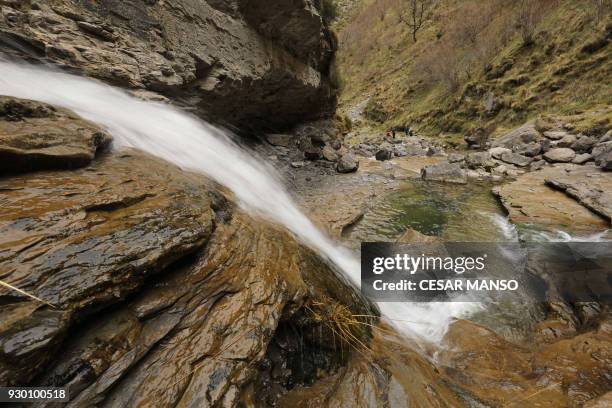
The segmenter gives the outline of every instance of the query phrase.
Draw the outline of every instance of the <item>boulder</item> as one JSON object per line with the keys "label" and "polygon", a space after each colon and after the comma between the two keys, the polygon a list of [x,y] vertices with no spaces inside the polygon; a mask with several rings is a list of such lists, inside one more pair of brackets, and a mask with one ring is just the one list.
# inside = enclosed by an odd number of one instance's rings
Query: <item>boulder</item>
{"label": "boulder", "polygon": [[19,173],[29,171],[47,169],[67,169],[81,167],[90,163],[98,151],[109,145],[112,137],[95,125],[78,117],[72,112],[42,103],[9,97],[0,96],[0,175],[8,173]]}
{"label": "boulder", "polygon": [[540,141],[541,148],[541,152],[544,153],[551,149],[553,147],[550,139],[546,139],[546,138]]}
{"label": "boulder", "polygon": [[509,152],[511,152],[511,150],[507,148],[503,147],[495,147],[490,149],[489,148],[489,152],[492,157],[496,159],[501,159],[501,157],[504,153]]}
{"label": "boulder", "polygon": [[359,167],[359,162],[354,156],[349,154],[344,154],[346,155],[341,156],[337,163],[336,170],[340,173],[349,173],[357,171]]}
{"label": "boulder", "polygon": [[424,167],[421,171],[421,179],[428,181],[437,181],[461,184],[467,183],[467,177],[465,172],[458,163],[441,163],[432,165]]}
{"label": "boulder", "polygon": [[556,147],[563,148],[570,148],[577,141],[577,137],[576,136],[572,134],[568,134],[558,141]]}
{"label": "boulder", "polygon": [[377,161],[384,161],[389,160],[393,157],[393,153],[391,149],[383,148],[377,151],[375,156]]}
{"label": "boulder", "polygon": [[576,153],[572,149],[568,148],[555,148],[550,150],[544,154],[544,159],[549,162],[558,163],[565,163],[570,162],[576,157]]}
{"label": "boulder", "polygon": [[583,153],[581,154],[577,154],[573,160],[572,159],[572,163],[577,164],[583,164],[593,159],[593,157],[591,154],[587,153]]}
{"label": "boulder", "polygon": [[322,154],[321,152],[323,159],[324,159],[328,161],[335,162],[339,159],[339,156],[337,152],[331,146],[327,145],[322,150]]}
{"label": "boulder", "polygon": [[492,143],[492,147],[502,147],[511,148],[517,145],[535,142],[539,142],[542,138],[540,132],[536,129],[534,121],[531,121],[494,140]]}
{"label": "boulder", "polygon": [[533,160],[533,159],[514,152],[506,152],[502,154],[501,159],[503,162],[515,165],[521,167],[525,167],[529,165]]}
{"label": "boulder", "polygon": [[468,153],[465,157],[465,163],[467,167],[471,169],[475,169],[481,167],[491,167],[491,154],[487,151],[483,152]]}
{"label": "boulder", "polygon": [[464,155],[459,154],[455,153],[451,153],[450,155],[449,153],[448,159],[449,163],[459,163],[464,161],[465,157]]}
{"label": "boulder", "polygon": [[294,139],[295,138],[291,135],[287,134],[267,134],[265,137],[266,141],[270,144],[274,146],[287,147],[287,148],[291,146]]}
{"label": "boulder", "polygon": [[557,130],[553,131],[546,131],[542,134],[550,140],[556,141],[560,140],[569,135],[570,135],[568,132],[560,130]]}
{"label": "boulder", "polygon": [[612,141],[607,141],[609,142],[600,143],[594,146],[591,153],[595,161],[595,164],[605,170],[612,170]]}
{"label": "boulder", "polygon": [[532,142],[530,143],[524,143],[513,147],[512,150],[513,152],[529,157],[534,157],[540,154],[542,149],[541,144],[537,142]]}
{"label": "boulder", "polygon": [[[586,153],[590,152],[592,148],[598,141],[596,138],[588,136],[583,135],[578,137],[576,141],[570,146],[573,150],[580,154],[581,153]],[[563,147],[560,144],[559,147]]]}
{"label": "boulder", "polygon": [[544,160],[535,160],[537,161],[533,161],[530,165],[530,170],[532,171],[536,171],[541,169],[546,166],[546,161]]}

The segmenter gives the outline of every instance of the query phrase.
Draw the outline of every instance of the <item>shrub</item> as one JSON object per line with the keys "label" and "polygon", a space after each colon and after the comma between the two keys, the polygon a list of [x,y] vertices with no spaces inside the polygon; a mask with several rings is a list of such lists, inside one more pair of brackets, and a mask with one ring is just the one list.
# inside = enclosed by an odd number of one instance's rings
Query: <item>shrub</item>
{"label": "shrub", "polygon": [[332,21],[337,17],[338,11],[337,6],[334,0],[321,0],[320,10],[322,18],[328,23]]}

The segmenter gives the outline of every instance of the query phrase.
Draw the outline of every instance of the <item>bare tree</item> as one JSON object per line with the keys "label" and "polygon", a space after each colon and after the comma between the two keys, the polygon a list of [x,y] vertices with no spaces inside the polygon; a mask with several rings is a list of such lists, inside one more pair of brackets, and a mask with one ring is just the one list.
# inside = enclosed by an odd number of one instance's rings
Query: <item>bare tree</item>
{"label": "bare tree", "polygon": [[413,41],[417,42],[417,34],[429,17],[435,3],[435,0],[399,0],[398,11],[399,19],[411,29]]}

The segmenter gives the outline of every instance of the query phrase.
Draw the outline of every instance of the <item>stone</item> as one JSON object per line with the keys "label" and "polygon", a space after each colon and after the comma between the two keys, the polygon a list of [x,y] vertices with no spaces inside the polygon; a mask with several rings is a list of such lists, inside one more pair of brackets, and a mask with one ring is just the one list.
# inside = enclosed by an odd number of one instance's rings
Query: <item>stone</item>
{"label": "stone", "polygon": [[467,184],[467,177],[465,172],[458,163],[440,163],[437,164],[426,166],[421,170],[421,179],[428,181],[437,181],[460,184]]}
{"label": "stone", "polygon": [[544,154],[544,159],[549,162],[558,163],[565,163],[570,162],[576,157],[576,153],[572,149],[566,148],[555,148],[550,150]]}
{"label": "stone", "polygon": [[375,156],[377,161],[384,161],[389,160],[393,157],[393,153],[390,149],[384,148],[382,148],[376,152]]}
{"label": "stone", "polygon": [[98,152],[110,144],[111,138],[107,133],[95,125],[80,118],[70,111],[42,103],[26,100],[0,96],[0,175],[5,174],[47,169],[68,169],[82,167],[90,163]]}
{"label": "stone", "polygon": [[[591,151],[592,147],[598,142],[596,138],[588,136],[582,135],[577,138],[577,139],[570,147],[579,154],[583,153],[587,153]],[[562,148],[563,146],[558,145]]]}
{"label": "stone", "polygon": [[594,146],[591,153],[595,161],[596,165],[605,170],[612,170],[612,141],[607,141],[609,142],[600,143]]}
{"label": "stone", "polygon": [[530,170],[532,171],[536,171],[541,169],[546,166],[546,161],[544,160],[535,160],[537,161],[533,161],[530,165]]}
{"label": "stone", "polygon": [[511,149],[515,146],[521,144],[535,142],[539,142],[542,138],[540,132],[536,129],[534,121],[530,121],[506,134],[492,141],[492,147],[505,147]]}
{"label": "stone", "polygon": [[511,152],[511,150],[507,148],[503,147],[495,147],[490,149],[489,148],[489,152],[492,157],[496,159],[501,159],[501,157],[504,153],[509,152]]}
{"label": "stone", "polygon": [[540,154],[542,148],[540,143],[536,142],[532,142],[530,143],[524,143],[513,147],[512,150],[513,152],[529,157],[534,157]]}
{"label": "stone", "polygon": [[339,157],[338,153],[331,146],[327,145],[322,150],[322,154],[321,152],[323,159],[324,159],[328,161],[334,162],[338,161]]}
{"label": "stone", "polygon": [[564,131],[546,131],[543,133],[545,137],[551,140],[556,141],[560,140],[569,135],[570,135],[568,132]]}
{"label": "stone", "polygon": [[492,169],[491,173],[495,175],[503,176],[507,174],[508,168],[506,165],[501,164],[496,167]]}
{"label": "stone", "polygon": [[563,148],[570,148],[577,140],[576,136],[572,134],[568,134],[558,141],[556,147]]}
{"label": "stone", "polygon": [[359,161],[353,156],[349,154],[344,154],[346,155],[341,156],[337,163],[336,170],[340,173],[349,173],[357,171],[359,167]]}
{"label": "stone", "polygon": [[270,144],[274,146],[286,147],[290,147],[293,143],[294,139],[292,135],[284,134],[267,134],[265,137],[266,141]]}
{"label": "stone", "polygon": [[542,153],[546,153],[548,151],[553,147],[550,139],[542,139],[540,142],[541,147],[541,151]]}
{"label": "stone", "polygon": [[485,167],[489,163],[491,158],[491,154],[487,151],[485,152],[478,152],[470,153],[465,156],[465,163],[467,167],[471,169],[475,169],[479,167]]}
{"label": "stone", "polygon": [[532,158],[524,156],[514,152],[506,152],[502,154],[501,159],[503,162],[515,165],[521,167],[525,167],[529,165],[533,160]]}
{"label": "stone", "polygon": [[319,147],[315,146],[310,146],[306,147],[303,152],[304,153],[304,157],[308,160],[319,160],[323,158],[322,151],[323,150]]}
{"label": "stone", "polygon": [[464,155],[459,154],[455,153],[451,153],[450,155],[449,153],[448,159],[449,163],[459,163],[464,161],[465,157]]}
{"label": "stone", "polygon": [[[492,188],[493,193],[500,198],[502,204],[508,213],[512,223],[531,223],[552,228],[558,228],[578,234],[583,233],[590,233],[610,227],[608,222],[566,194],[546,184],[546,180],[550,180],[563,176],[569,171],[586,167],[570,164],[559,164],[555,166],[548,166],[539,171],[529,172],[519,176],[516,181]],[[583,179],[583,184],[588,181]]]}
{"label": "stone", "polygon": [[296,162],[291,162],[290,164],[292,168],[301,168],[306,166],[307,164],[307,162],[302,161],[298,161]]}
{"label": "stone", "polygon": [[593,159],[593,157],[591,154],[587,153],[583,153],[581,154],[577,154],[575,158],[572,161],[572,163],[577,164],[583,164]]}
{"label": "stone", "polygon": [[552,186],[556,189],[562,191],[569,196],[573,198],[586,207],[605,218],[610,224],[612,221],[612,175],[592,166],[571,167],[568,171],[552,173],[545,178],[546,184]]}

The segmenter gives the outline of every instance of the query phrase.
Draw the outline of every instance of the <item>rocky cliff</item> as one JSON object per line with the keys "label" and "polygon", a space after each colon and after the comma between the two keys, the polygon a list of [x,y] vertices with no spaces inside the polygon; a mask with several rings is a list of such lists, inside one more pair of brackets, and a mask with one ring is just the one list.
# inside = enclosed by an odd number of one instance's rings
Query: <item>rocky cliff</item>
{"label": "rocky cliff", "polygon": [[7,0],[0,2],[0,52],[10,56],[54,64],[122,87],[161,93],[211,119],[242,127],[282,127],[318,117],[334,110],[335,97],[326,75],[333,52],[333,39],[318,10],[318,0],[283,1],[241,0],[180,0],[172,1],[138,0],[129,2],[114,0],[89,1],[84,0],[19,1]]}

